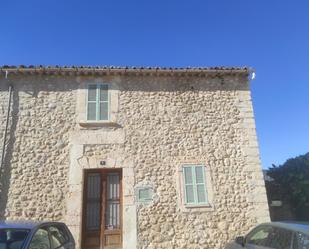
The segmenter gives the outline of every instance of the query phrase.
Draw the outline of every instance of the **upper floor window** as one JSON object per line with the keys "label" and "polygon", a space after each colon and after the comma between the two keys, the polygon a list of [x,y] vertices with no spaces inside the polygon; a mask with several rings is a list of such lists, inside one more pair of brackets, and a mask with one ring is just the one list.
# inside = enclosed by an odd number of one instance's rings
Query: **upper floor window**
{"label": "upper floor window", "polygon": [[107,84],[103,84],[97,83],[99,84],[89,84],[88,86],[87,103],[87,120],[96,121],[100,121],[109,120],[110,110],[109,91],[108,86]]}
{"label": "upper floor window", "polygon": [[184,204],[187,205],[207,205],[208,203],[208,197],[207,195],[206,184],[205,167],[202,165],[187,165],[183,166],[184,198]]}

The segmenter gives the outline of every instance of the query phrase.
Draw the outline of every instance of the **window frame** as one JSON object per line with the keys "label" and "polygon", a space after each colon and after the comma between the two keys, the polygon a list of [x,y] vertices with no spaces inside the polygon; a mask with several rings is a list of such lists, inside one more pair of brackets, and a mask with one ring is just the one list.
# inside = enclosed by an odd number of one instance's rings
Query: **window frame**
{"label": "window frame", "polygon": [[[95,83],[89,83],[87,84],[86,101],[86,118],[87,122],[106,122],[110,121],[110,110],[111,106],[110,95],[110,84],[106,83],[97,83],[93,82]],[[96,107],[95,115],[96,117],[94,120],[88,119],[88,111],[89,103],[95,103]],[[107,119],[101,119],[100,114],[100,108],[101,103],[107,103]],[[107,86],[107,101],[101,101],[100,98],[100,90],[102,86]],[[89,100],[89,92],[90,86],[92,86],[94,85],[96,86],[95,91],[96,89],[96,99],[95,101],[91,100]]]}
{"label": "window frame", "polygon": [[[109,172],[104,175],[105,179],[104,179],[106,183],[105,203],[105,214],[104,223],[105,229],[108,229],[108,227],[112,227],[112,230],[120,230],[121,228],[121,173],[119,172]],[[114,204],[119,205],[114,217],[109,207],[109,204]],[[116,184],[117,188],[116,192],[114,196],[113,195],[111,196],[110,190],[111,184]],[[115,177],[116,175],[116,180],[114,183],[113,181],[111,177]],[[114,227],[114,220],[116,224]]]}
{"label": "window frame", "polygon": [[[205,165],[199,164],[183,164],[182,167],[183,194],[184,199],[183,203],[185,207],[201,207],[210,206],[207,186],[206,167]],[[198,197],[197,186],[199,185],[204,185],[205,202],[198,202]],[[187,202],[187,193],[186,186],[191,184],[193,188],[194,202]],[[196,170],[194,170],[198,167],[202,167],[203,181],[203,183],[196,183]],[[185,168],[191,168],[192,178],[192,183],[187,185],[186,181]]]}

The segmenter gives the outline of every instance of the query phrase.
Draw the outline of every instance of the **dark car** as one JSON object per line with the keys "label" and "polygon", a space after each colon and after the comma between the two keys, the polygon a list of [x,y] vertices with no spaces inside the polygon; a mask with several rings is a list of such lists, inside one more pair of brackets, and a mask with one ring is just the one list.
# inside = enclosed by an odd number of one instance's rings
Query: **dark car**
{"label": "dark car", "polygon": [[271,222],[259,225],[256,227],[244,237],[243,236],[237,237],[235,241],[227,245],[224,249],[277,249],[309,249],[309,224],[296,223],[284,222]]}
{"label": "dark car", "polygon": [[0,249],[75,249],[75,243],[71,233],[65,224],[60,222],[44,222],[22,221],[0,221]]}

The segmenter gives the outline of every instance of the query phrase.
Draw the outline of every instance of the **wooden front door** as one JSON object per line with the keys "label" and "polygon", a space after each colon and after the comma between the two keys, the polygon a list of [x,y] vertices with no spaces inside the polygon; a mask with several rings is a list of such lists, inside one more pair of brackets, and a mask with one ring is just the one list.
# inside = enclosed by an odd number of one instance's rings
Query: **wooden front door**
{"label": "wooden front door", "polygon": [[122,249],[122,178],[122,174],[121,170],[115,169],[112,170],[103,169],[99,170],[85,170],[84,187],[83,210],[83,226],[82,249]]}

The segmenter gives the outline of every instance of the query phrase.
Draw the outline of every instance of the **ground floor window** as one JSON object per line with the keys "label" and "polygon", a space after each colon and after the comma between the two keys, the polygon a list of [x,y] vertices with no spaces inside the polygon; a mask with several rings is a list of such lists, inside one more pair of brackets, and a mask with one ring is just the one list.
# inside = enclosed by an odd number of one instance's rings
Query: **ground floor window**
{"label": "ground floor window", "polygon": [[181,188],[183,192],[182,194],[183,200],[183,204],[186,206],[202,206],[209,205],[208,191],[207,186],[206,168],[204,165],[194,164],[186,164],[181,166]]}

